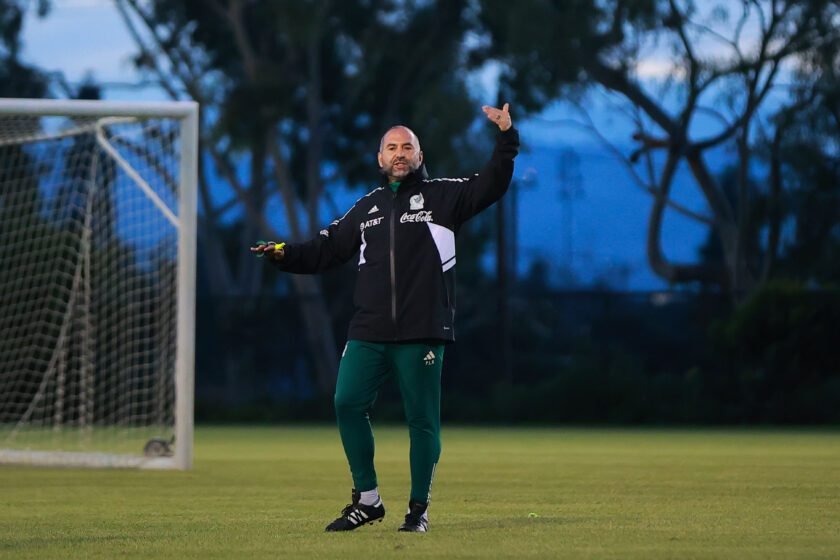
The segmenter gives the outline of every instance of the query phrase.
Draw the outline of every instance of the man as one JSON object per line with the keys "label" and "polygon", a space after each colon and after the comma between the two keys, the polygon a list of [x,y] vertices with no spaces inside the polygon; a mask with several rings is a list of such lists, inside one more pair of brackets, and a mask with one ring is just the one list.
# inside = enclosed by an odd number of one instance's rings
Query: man
{"label": "man", "polygon": [[250,250],[266,256],[282,270],[293,273],[317,273],[342,264],[358,253],[358,271],[354,299],[356,309],[340,364],[335,395],[335,407],[340,435],[353,479],[352,501],[325,530],[348,531],[383,518],[386,510],[379,495],[374,462],[374,442],[368,414],[385,379],[395,374],[402,397],[410,435],[411,491],[407,515],[399,531],[428,532],[428,507],[433,476],[440,454],[440,385],[444,345],[454,340],[455,282],[455,234],[463,223],[499,199],[508,188],[520,142],[506,103],[502,109],[484,106],[482,111],[500,130],[491,159],[477,175],[464,178],[427,179],[418,137],[405,126],[394,126],[383,135],[377,157],[384,183],[357,201],[347,213],[309,242],[294,244],[262,242]]}

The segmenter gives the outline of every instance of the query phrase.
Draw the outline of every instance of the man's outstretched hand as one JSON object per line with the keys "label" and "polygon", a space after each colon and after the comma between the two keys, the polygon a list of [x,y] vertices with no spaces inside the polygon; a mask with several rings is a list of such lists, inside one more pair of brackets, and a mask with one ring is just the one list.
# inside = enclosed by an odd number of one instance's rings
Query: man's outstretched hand
{"label": "man's outstretched hand", "polygon": [[280,261],[284,256],[284,249],[285,243],[277,243],[270,241],[258,241],[256,245],[251,247],[250,251],[256,255],[254,256],[261,257],[265,256],[276,261]]}
{"label": "man's outstretched hand", "polygon": [[509,104],[505,103],[502,109],[497,108],[485,105],[482,109],[488,119],[497,125],[501,131],[505,131],[511,128],[512,122],[509,110]]}

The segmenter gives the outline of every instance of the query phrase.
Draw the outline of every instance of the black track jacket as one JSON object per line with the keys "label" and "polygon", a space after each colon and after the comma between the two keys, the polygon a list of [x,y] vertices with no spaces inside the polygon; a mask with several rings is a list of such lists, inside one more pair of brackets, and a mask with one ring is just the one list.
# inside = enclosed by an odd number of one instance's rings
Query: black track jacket
{"label": "black track jacket", "polygon": [[519,134],[515,128],[499,133],[492,157],[480,172],[472,177],[427,179],[423,167],[404,178],[396,193],[385,183],[359,199],[347,213],[309,242],[286,244],[284,258],[274,264],[286,272],[309,274],[324,271],[346,262],[358,253],[358,270],[354,299],[356,311],[349,328],[348,339],[380,342],[425,339],[454,341],[455,283],[455,235],[463,223],[502,197],[509,186],[513,171],[513,161],[519,150]]}

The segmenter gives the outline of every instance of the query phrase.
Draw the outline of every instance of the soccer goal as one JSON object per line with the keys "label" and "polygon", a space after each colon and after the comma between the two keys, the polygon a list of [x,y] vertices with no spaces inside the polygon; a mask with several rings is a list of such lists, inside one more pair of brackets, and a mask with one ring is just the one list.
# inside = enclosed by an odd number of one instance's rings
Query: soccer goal
{"label": "soccer goal", "polygon": [[192,461],[196,231],[196,188],[198,153],[198,106],[191,102],[132,103],[91,101],[0,99],[0,463],[101,467],[190,468]]}

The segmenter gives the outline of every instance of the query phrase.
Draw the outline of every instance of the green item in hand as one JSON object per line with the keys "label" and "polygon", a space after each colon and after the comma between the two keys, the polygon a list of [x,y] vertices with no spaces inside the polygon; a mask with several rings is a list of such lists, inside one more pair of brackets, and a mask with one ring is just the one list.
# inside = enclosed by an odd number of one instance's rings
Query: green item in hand
{"label": "green item in hand", "polygon": [[[265,245],[268,244],[268,241],[262,240],[258,240],[256,243],[257,246],[261,245]],[[261,251],[256,254],[257,259],[258,258],[263,258],[265,253]]]}

